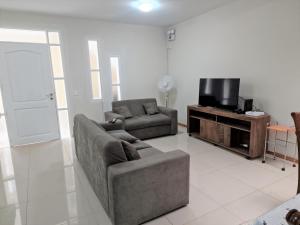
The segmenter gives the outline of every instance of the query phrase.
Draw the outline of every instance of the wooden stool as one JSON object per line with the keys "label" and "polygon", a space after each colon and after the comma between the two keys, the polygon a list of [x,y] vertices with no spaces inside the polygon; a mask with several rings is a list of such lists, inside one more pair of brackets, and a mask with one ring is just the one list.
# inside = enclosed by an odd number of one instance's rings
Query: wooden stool
{"label": "wooden stool", "polygon": [[[288,143],[293,144],[295,145],[294,156],[295,158],[296,154],[296,143],[288,141],[289,135],[291,133],[295,133],[295,128],[284,125],[269,125],[267,128],[267,137],[265,143],[264,156],[262,163],[265,163],[266,154],[268,149],[268,144],[273,143],[274,143],[273,154],[274,161],[276,159],[276,155],[277,141],[280,141],[285,143],[285,148],[284,161],[282,169],[282,171],[285,171],[285,163],[287,158],[287,154],[288,148],[287,150],[288,144]],[[275,137],[274,142],[268,140],[269,134],[269,132],[275,132]],[[284,140],[279,138],[278,137],[278,133],[283,133],[285,134],[285,138]],[[293,164],[293,167],[295,167],[295,161]]]}

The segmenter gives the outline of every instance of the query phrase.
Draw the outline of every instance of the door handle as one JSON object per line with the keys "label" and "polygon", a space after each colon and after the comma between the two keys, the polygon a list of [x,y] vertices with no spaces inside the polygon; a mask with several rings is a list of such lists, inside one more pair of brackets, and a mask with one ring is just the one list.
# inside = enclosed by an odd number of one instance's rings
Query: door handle
{"label": "door handle", "polygon": [[54,100],[54,93],[50,93],[50,94],[45,95],[51,99],[49,100]]}

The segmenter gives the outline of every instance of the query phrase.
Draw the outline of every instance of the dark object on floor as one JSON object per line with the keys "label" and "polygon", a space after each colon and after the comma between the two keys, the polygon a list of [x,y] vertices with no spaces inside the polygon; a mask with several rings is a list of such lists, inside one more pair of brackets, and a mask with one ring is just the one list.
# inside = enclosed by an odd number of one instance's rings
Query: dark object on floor
{"label": "dark object on floor", "polygon": [[286,216],[286,221],[287,221],[289,225],[300,225],[300,212],[298,210],[294,209],[290,210]]}
{"label": "dark object on floor", "polygon": [[297,194],[299,194],[300,192],[300,167],[299,163],[300,157],[300,112],[293,112],[291,115],[294,120],[295,124],[296,135],[297,137],[298,149],[298,183]]}

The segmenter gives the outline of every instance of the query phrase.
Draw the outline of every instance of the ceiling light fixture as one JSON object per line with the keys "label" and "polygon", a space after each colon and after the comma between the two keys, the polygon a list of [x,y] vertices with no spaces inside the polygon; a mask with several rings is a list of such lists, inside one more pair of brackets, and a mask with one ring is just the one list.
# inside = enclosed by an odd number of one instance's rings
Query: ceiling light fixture
{"label": "ceiling light fixture", "polygon": [[143,3],[139,6],[139,10],[143,12],[149,12],[153,10],[153,5],[150,3]]}
{"label": "ceiling light fixture", "polygon": [[153,0],[136,0],[138,1],[134,1],[132,4],[133,7],[136,8],[141,11],[147,13],[152,11],[160,6],[161,5],[157,2],[159,1]]}

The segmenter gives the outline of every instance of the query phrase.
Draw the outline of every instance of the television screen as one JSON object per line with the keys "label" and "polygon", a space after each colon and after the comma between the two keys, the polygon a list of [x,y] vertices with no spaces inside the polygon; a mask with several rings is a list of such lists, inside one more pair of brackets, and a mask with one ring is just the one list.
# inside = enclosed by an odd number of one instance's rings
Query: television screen
{"label": "television screen", "polygon": [[204,106],[209,106],[222,108],[231,110],[235,110],[236,109],[238,105],[239,93],[240,79],[235,78],[227,79],[215,78],[212,78],[208,79],[200,79],[199,98],[199,105]]}

